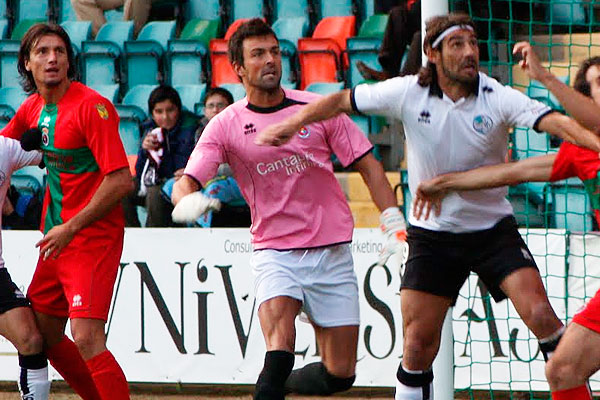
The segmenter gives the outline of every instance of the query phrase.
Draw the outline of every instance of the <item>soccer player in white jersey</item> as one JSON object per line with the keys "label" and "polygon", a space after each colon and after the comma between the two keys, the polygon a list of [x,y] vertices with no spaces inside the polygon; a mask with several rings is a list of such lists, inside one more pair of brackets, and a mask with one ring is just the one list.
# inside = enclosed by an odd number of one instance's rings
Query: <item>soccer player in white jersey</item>
{"label": "soccer player in white jersey", "polygon": [[[349,244],[352,240],[353,218],[343,192],[333,173],[331,157],[334,153],[344,166],[353,165],[361,174],[377,207],[383,211],[382,219],[390,250],[405,239],[405,224],[394,195],[380,163],[371,154],[372,146],[364,134],[345,114],[323,122],[299,127],[294,138],[282,147],[263,147],[254,143],[257,132],[291,115],[319,96],[306,92],[284,89],[280,86],[281,59],[278,41],[270,27],[260,19],[253,19],[240,26],[229,42],[229,59],[244,85],[247,97],[231,105],[212,119],[206,127],[184,171],[184,175],[175,185],[172,198],[176,206],[173,213],[174,219],[195,219],[198,215],[180,216],[180,212],[202,197],[198,189],[215,175],[219,164],[228,162],[251,211],[252,223],[251,230],[254,252],[250,261],[255,277],[255,294],[259,308],[258,313],[267,349],[264,367],[257,381],[254,399],[260,400],[282,400],[287,391],[302,394],[327,395],[350,388],[354,380],[359,320],[358,288]],[[291,372],[294,362],[295,318],[302,307],[314,327],[322,361]]]}
{"label": "soccer player in white jersey", "polygon": [[[343,112],[358,112],[382,115],[402,120],[406,134],[409,187],[413,194],[419,182],[443,173],[503,162],[506,156],[509,127],[519,125],[550,133],[596,151],[600,150],[600,139],[574,121],[479,72],[479,57],[476,33],[472,22],[467,15],[451,14],[432,18],[427,22],[424,49],[429,61],[417,76],[398,77],[372,85],[363,85],[328,96],[303,108],[299,113],[259,134],[257,143],[278,145],[285,142],[300,126],[332,117]],[[545,358],[553,351],[564,328],[549,303],[534,259],[519,234],[504,187],[469,192],[453,193],[445,198],[441,213],[423,221],[410,216],[408,233],[409,255],[401,287],[401,306],[404,336],[403,358],[397,373],[396,400],[432,399],[432,362],[438,350],[442,323],[448,309],[456,300],[459,290],[471,271],[477,272],[496,301],[509,297],[520,316],[539,340]]]}
{"label": "soccer player in white jersey", "polygon": [[[23,400],[47,400],[50,387],[48,376],[47,360],[43,350],[43,340],[36,323],[34,315],[29,302],[12,280],[2,258],[2,243],[0,230],[0,333],[15,346],[18,352],[20,371],[18,382],[21,395]],[[28,165],[39,165],[43,156],[38,151],[25,152],[18,141],[0,136],[0,206],[5,202],[11,176],[14,171]],[[2,216],[0,212],[0,227],[2,224]]]}

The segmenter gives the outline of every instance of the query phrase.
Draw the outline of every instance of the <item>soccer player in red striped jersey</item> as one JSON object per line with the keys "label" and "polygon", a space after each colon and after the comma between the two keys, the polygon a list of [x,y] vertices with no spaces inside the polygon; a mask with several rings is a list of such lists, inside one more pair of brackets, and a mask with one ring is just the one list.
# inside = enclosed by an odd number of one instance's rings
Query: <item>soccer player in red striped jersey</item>
{"label": "soccer player in red striped jersey", "polygon": [[[529,182],[556,181],[576,176],[581,179],[590,198],[596,221],[600,227],[600,155],[596,152],[565,142],[561,145],[558,153],[529,158],[516,162],[487,166],[464,172],[445,174],[419,184],[414,202],[415,215],[428,219],[430,212],[439,212],[442,198],[450,191],[458,191],[482,189]],[[554,400],[591,400],[591,394],[586,381],[594,373],[600,369],[600,292],[597,292],[582,311],[575,315],[546,367],[546,374]],[[600,125],[600,74],[600,57],[594,57],[583,61],[577,74],[573,89],[564,85],[548,72],[542,70],[539,61],[528,44],[522,43],[517,45],[516,50],[524,52],[526,69],[533,79],[540,80],[558,97],[565,108],[582,122],[591,127]],[[572,110],[573,105],[577,105],[578,110]],[[571,103],[575,98],[580,100]],[[567,95],[567,102],[563,101]]]}
{"label": "soccer player in red striped jersey", "polygon": [[[129,399],[129,392],[124,373],[106,346],[105,326],[123,245],[124,221],[120,200],[132,190],[132,181],[124,149],[118,133],[118,117],[112,103],[89,88],[72,80],[75,75],[75,66],[72,48],[68,35],[59,25],[38,24],[30,28],[23,38],[19,52],[18,67],[24,90],[30,94],[0,135],[19,139],[27,129],[38,128],[42,133],[41,147],[48,174],[41,229],[45,236],[36,244],[40,251],[39,261],[28,292],[44,341],[47,356],[53,366],[83,399]],[[74,343],[63,334],[69,319]]]}

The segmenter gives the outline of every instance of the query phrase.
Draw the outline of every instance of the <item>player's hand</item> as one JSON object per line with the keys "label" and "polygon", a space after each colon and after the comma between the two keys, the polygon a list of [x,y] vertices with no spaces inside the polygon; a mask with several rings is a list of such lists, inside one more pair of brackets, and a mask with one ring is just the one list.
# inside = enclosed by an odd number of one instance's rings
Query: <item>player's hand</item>
{"label": "player's hand", "polygon": [[519,65],[527,74],[530,78],[535,80],[542,81],[545,75],[549,73],[546,68],[544,68],[537,55],[530,44],[530,43],[524,41],[516,43],[513,49],[513,55],[521,55],[522,59],[519,63]]}
{"label": "player's hand", "polygon": [[260,145],[280,146],[288,142],[300,129],[295,123],[284,121],[269,126],[264,130],[258,133],[254,141],[255,144]]}
{"label": "player's hand", "polygon": [[61,251],[70,243],[74,236],[75,232],[66,224],[62,224],[54,227],[48,231],[40,241],[36,243],[35,247],[39,247],[40,253],[44,261],[51,257],[55,259],[59,256]]}
{"label": "player's hand", "polygon": [[221,203],[218,199],[207,197],[201,191],[196,191],[181,198],[175,207],[172,213],[172,218],[174,222],[181,223],[193,222],[205,213],[211,210],[220,210]]}
{"label": "player's hand", "polygon": [[408,257],[408,245],[406,241],[406,222],[398,207],[390,207],[382,212],[380,219],[381,224],[380,227],[386,238],[386,242],[379,256],[377,264],[380,265],[385,265],[391,255],[397,253],[400,258],[400,264],[404,265]]}
{"label": "player's hand", "polygon": [[440,187],[438,184],[438,179],[434,178],[430,180],[421,182],[418,187],[412,204],[414,217],[419,220],[422,216],[424,220],[428,219],[432,210],[432,208],[436,215],[440,215],[442,201],[448,192]]}

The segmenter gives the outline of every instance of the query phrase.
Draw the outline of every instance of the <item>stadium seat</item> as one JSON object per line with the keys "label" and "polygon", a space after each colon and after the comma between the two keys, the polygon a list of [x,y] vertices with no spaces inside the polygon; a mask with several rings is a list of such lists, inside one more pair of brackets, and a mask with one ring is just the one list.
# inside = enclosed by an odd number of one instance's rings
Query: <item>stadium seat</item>
{"label": "stadium seat", "polygon": [[546,5],[546,20],[549,24],[568,25],[583,25],[587,24],[586,12],[585,7],[587,1],[581,0],[551,0]]}
{"label": "stadium seat", "polygon": [[283,17],[278,19],[273,23],[272,28],[274,32],[279,40],[286,40],[295,45],[299,39],[307,36],[308,30],[308,19],[302,16],[300,17]]}
{"label": "stadium seat", "polygon": [[13,29],[11,35],[11,39],[20,41],[23,37],[25,33],[29,30],[30,27],[38,23],[46,22],[46,19],[26,19],[19,22]]}
{"label": "stadium seat", "polygon": [[57,21],[61,24],[67,21],[77,21],[77,17],[73,7],[70,0],[58,0],[58,16]]}
{"label": "stadium seat", "polygon": [[72,44],[76,57],[80,52],[82,47],[82,43],[87,40],[90,40],[92,36],[92,25],[90,21],[64,21],[61,25],[68,34]]}
{"label": "stadium seat", "polygon": [[119,84],[113,84],[111,85],[94,85],[90,87],[101,95],[109,100],[113,103],[117,103],[119,95]]}
{"label": "stadium seat", "polygon": [[331,39],[321,39],[303,38],[298,40],[298,49],[300,72],[301,76],[300,83],[300,89],[304,90],[308,85],[314,82],[336,82],[341,81],[341,70],[339,57],[341,50],[335,41]]}
{"label": "stadium seat", "polygon": [[20,76],[17,70],[18,53],[20,45],[20,41],[16,40],[5,40],[0,40],[0,87],[20,87]]}
{"label": "stadium seat", "polygon": [[263,0],[228,0],[227,9],[230,10],[228,17],[229,22],[231,23],[240,19],[246,19],[258,17],[259,18],[264,18],[264,7]]}
{"label": "stadium seat", "polygon": [[10,120],[14,115],[16,111],[22,103],[27,97],[27,94],[19,87],[0,87],[0,127],[4,127]]}
{"label": "stadium seat", "polygon": [[508,198],[513,208],[513,213],[519,226],[531,228],[542,228],[546,227],[544,213],[544,199],[540,192],[534,189],[527,184],[522,184],[515,186],[510,186]]}
{"label": "stadium seat", "polygon": [[570,180],[548,184],[550,193],[551,207],[549,214],[551,219],[550,223],[550,227],[566,229],[577,232],[587,232],[593,230],[593,218],[589,198],[582,183],[575,179],[568,179]]}
{"label": "stadium seat", "polygon": [[353,5],[352,0],[321,0],[316,4],[317,10],[317,17],[322,20],[324,18],[336,16],[352,16],[354,12],[353,11]]}
{"label": "stadium seat", "polygon": [[221,6],[219,0],[188,0],[185,5],[184,12],[185,16],[185,20],[199,19],[208,20],[213,20],[221,18]]}
{"label": "stadium seat", "polygon": [[307,86],[305,90],[310,92],[317,93],[322,95],[326,95],[337,92],[343,89],[344,85],[344,82],[314,82]]}
{"label": "stadium seat", "polygon": [[357,35],[357,36],[362,37],[367,37],[378,38],[383,39],[389,16],[386,14],[376,14],[369,17],[362,23]]}
{"label": "stadium seat", "polygon": [[136,85],[127,92],[123,98],[122,105],[135,106],[141,109],[148,118],[150,114],[148,108],[148,99],[151,92],[158,86],[154,85]]}
{"label": "stadium seat", "polygon": [[274,0],[273,8],[274,20],[278,20],[282,18],[299,17],[303,17],[308,23],[310,15],[310,7],[307,0]]}
{"label": "stadium seat", "polygon": [[245,89],[242,83],[231,83],[227,84],[223,84],[219,86],[221,87],[228,90],[232,95],[234,99],[234,102],[243,99],[246,95]]}
{"label": "stadium seat", "polygon": [[355,24],[357,19],[353,16],[340,16],[336,17],[328,17],[321,20],[316,27],[311,38],[329,38],[335,40],[342,51],[345,51],[347,38],[355,36],[356,29]]}
{"label": "stadium seat", "polygon": [[38,198],[38,200],[42,200],[42,196],[45,185],[45,169],[41,169],[37,166],[26,166],[14,172],[11,177],[10,181],[20,193],[24,193]]}
{"label": "stadium seat", "polygon": [[354,87],[361,81],[364,79],[360,73],[356,65],[357,61],[363,61],[367,66],[380,71],[382,68],[378,60],[378,54],[381,43],[381,39],[374,37],[360,37],[351,37],[347,39],[347,51],[349,66],[347,77],[349,87]]}
{"label": "stadium seat", "polygon": [[175,90],[178,92],[181,99],[183,108],[191,112],[196,112],[194,111],[198,108],[197,104],[201,103],[202,100],[206,91],[206,84],[201,84],[197,85],[180,85],[174,86]]}
{"label": "stadium seat", "polygon": [[169,42],[167,54],[167,59],[169,75],[169,81],[171,85],[179,85],[190,84],[194,85],[201,84],[207,80],[206,61],[207,50],[209,47],[210,40],[216,38],[220,30],[220,20],[207,20],[195,19],[188,22],[183,30],[179,39],[174,39]]}
{"label": "stadium seat", "polygon": [[115,105],[120,119],[119,122],[119,133],[127,155],[137,155],[141,145],[141,137],[142,133],[140,129],[140,125],[147,118],[146,114],[142,109],[135,105],[126,105],[119,104]]}
{"label": "stadium seat", "polygon": [[520,127],[514,129],[514,149],[513,151],[518,159],[522,159],[535,156],[543,155],[556,151],[552,149],[549,135],[543,132],[539,133],[532,129]]}
{"label": "stadium seat", "polygon": [[140,32],[137,39],[133,41],[126,41],[124,44],[126,62],[127,80],[127,86],[130,88],[140,84],[146,84],[150,85],[159,83],[164,81],[163,55],[167,49],[168,41],[175,36],[176,21],[154,21],[146,24]]}
{"label": "stadium seat", "polygon": [[6,39],[8,35],[8,31],[9,21],[5,19],[0,19],[0,39]]}
{"label": "stadium seat", "polygon": [[221,27],[221,23],[220,19],[208,20],[198,19],[194,19],[187,22],[179,38],[181,40],[191,40],[199,42],[208,48],[210,40],[218,37]]}
{"label": "stadium seat", "polygon": [[209,50],[210,50],[211,74],[211,86],[216,87],[226,83],[240,83],[239,78],[229,61],[227,53],[228,43],[226,39],[211,39]]}
{"label": "stadium seat", "polygon": [[409,216],[411,203],[412,203],[412,198],[409,187],[408,178],[408,171],[404,169],[400,171],[400,183],[395,189],[401,189],[403,202],[401,207],[405,218],[407,221]]}
{"label": "stadium seat", "polygon": [[99,84],[108,84],[119,83],[121,80],[120,76],[121,60],[124,43],[129,40],[133,39],[133,21],[112,21],[105,24],[101,27],[96,36],[96,40],[82,42],[83,81],[88,85]]}
{"label": "stadium seat", "polygon": [[9,9],[7,6],[7,1],[0,1],[0,19],[8,19],[9,15]]}
{"label": "stadium seat", "polygon": [[360,3],[359,9],[359,13],[362,21],[363,21],[367,20],[370,16],[374,15],[375,11],[374,0],[362,0]]}
{"label": "stadium seat", "polygon": [[228,40],[239,27],[241,25],[245,22],[249,20],[248,18],[243,18],[241,19],[235,20],[234,22],[229,25],[224,36],[224,40]]}
{"label": "stadium seat", "polygon": [[15,21],[17,24],[22,21],[27,20],[42,20],[47,21],[49,12],[47,0],[18,0],[16,6],[16,16]]}
{"label": "stadium seat", "polygon": [[[558,109],[562,108],[557,98],[540,82],[532,79],[529,85],[526,90],[526,94],[530,97],[543,102],[553,108]],[[558,79],[567,85],[569,85],[569,76],[568,75],[564,76],[559,76]]]}

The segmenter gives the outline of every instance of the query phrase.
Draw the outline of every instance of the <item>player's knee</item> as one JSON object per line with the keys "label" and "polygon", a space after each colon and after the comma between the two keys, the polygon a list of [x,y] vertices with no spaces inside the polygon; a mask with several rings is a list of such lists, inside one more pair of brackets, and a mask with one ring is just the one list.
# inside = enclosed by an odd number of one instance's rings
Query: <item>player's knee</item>
{"label": "player's knee", "polygon": [[422,332],[422,333],[415,329],[411,329],[411,334],[407,329],[407,333],[404,339],[404,350],[405,354],[410,354],[412,358],[426,359],[424,358],[434,357],[439,341],[439,337],[434,333]]}
{"label": "player's knee", "polygon": [[546,377],[551,388],[558,388],[571,387],[584,384],[588,377],[583,376],[576,365],[566,360],[563,360],[557,357],[552,357],[546,364],[545,371]]}
{"label": "player's knee", "polygon": [[80,329],[72,331],[74,341],[82,356],[86,360],[100,353],[105,350],[105,335],[103,331],[99,332],[93,329]]}
{"label": "player's knee", "polygon": [[41,334],[37,330],[33,330],[25,334],[14,343],[13,343],[17,349],[20,354],[25,355],[31,355],[40,353],[43,349],[43,339]]}

